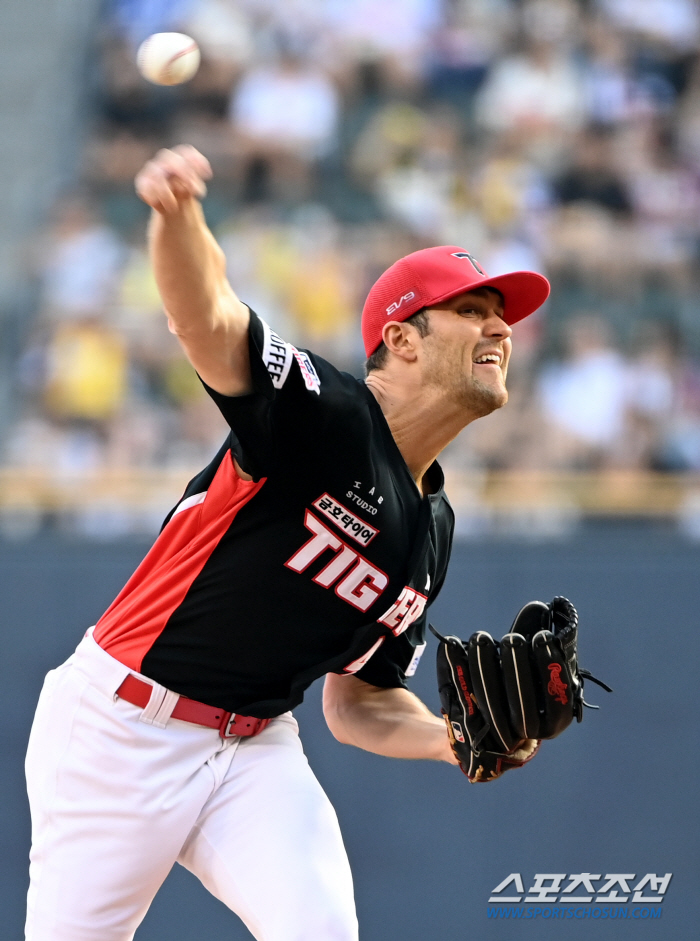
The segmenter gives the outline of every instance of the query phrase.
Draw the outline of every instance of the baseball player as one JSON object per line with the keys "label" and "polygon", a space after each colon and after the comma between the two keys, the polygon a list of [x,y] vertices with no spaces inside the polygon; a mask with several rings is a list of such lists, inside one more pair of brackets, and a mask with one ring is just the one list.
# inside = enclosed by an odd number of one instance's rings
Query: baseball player
{"label": "baseball player", "polygon": [[372,287],[363,311],[362,333],[369,362],[364,383],[279,336],[235,295],[226,279],[224,257],[204,221],[200,202],[211,170],[205,158],[190,146],[162,151],[137,175],[137,193],[153,210],[150,238],[152,261],[169,323],[231,430],[214,460],[190,482],[141,565],[68,661],[49,674],[40,698],[26,759],[33,834],[26,938],[30,941],[128,941],[176,860],[237,914],[259,941],[351,941],[358,938],[351,877],[334,811],[307,764],[291,712],[312,682],[325,674],[324,714],[336,739],[382,755],[458,763],[443,723],[405,687],[425,645],[426,608],[442,589],[454,525],[436,456],[467,424],[505,404],[512,324],[536,310],[548,296],[548,281],[538,273],[522,272],[489,278],[469,253],[453,245],[422,250],[397,261]]}

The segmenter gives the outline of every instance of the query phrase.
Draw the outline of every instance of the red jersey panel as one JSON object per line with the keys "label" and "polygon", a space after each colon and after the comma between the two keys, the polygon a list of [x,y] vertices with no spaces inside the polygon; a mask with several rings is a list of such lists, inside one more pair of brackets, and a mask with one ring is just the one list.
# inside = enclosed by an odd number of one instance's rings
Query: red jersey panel
{"label": "red jersey panel", "polygon": [[255,496],[265,483],[265,477],[258,481],[244,481],[237,475],[229,449],[225,455],[207,491],[187,498],[178,505],[151,550],[96,626],[94,636],[98,644],[115,658],[140,673],[143,658],[165,627],[170,617],[183,601],[189,589],[241,508]]}

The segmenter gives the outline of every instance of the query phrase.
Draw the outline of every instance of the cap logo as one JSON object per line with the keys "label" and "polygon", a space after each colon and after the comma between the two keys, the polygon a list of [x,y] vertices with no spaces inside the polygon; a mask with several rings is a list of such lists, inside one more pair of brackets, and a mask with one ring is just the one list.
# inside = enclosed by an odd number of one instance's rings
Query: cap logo
{"label": "cap logo", "polygon": [[409,301],[415,298],[415,292],[410,291],[404,295],[397,301],[393,303],[386,308],[386,312],[389,317],[398,310],[404,303]]}
{"label": "cap logo", "polygon": [[450,254],[454,255],[452,256],[462,259],[468,259],[477,272],[481,275],[486,276],[486,274],[474,257],[468,252],[455,252]]}

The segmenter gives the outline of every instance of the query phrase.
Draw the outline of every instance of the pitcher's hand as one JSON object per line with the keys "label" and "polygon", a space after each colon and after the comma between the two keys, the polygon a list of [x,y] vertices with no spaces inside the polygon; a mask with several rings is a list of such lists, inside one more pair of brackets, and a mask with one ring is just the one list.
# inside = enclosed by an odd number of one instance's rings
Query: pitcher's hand
{"label": "pitcher's hand", "polygon": [[165,215],[178,212],[184,202],[194,198],[200,200],[206,195],[206,181],[212,177],[212,171],[209,162],[200,152],[190,145],[179,145],[172,149],[161,149],[153,159],[147,162],[135,178],[135,187],[138,196],[155,211]]}

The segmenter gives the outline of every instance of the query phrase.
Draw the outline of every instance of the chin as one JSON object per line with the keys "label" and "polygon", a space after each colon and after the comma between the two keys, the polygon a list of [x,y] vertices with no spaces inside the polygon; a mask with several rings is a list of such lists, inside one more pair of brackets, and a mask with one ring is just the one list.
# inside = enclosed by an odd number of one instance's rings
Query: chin
{"label": "chin", "polygon": [[465,404],[468,409],[479,416],[483,417],[504,406],[508,400],[508,391],[503,387],[493,387],[477,382],[471,382],[465,393]]}

